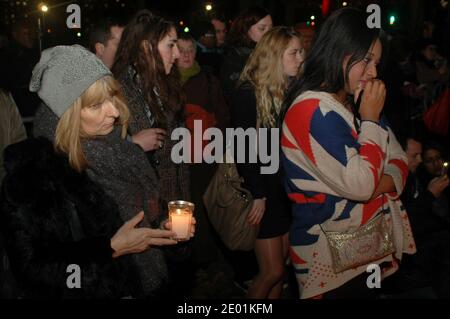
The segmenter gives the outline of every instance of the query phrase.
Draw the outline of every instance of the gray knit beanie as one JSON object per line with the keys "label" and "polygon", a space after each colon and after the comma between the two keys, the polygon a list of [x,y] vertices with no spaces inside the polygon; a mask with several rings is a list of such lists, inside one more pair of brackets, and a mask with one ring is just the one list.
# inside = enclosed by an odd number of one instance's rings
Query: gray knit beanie
{"label": "gray knit beanie", "polygon": [[112,74],[108,68],[92,53],[80,45],[74,45],[72,46],[57,46],[43,51],[40,61],[34,68],[29,88],[33,92],[37,92],[40,97],[58,117],[61,117],[76,100],[87,89],[95,82],[101,78]]}

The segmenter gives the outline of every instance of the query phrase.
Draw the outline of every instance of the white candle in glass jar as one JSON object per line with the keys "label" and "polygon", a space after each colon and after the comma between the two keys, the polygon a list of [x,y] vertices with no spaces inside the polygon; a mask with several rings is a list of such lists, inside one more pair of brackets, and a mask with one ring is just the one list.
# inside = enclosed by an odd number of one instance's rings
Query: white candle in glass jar
{"label": "white candle in glass jar", "polygon": [[187,240],[189,237],[189,233],[191,221],[192,212],[185,210],[180,209],[176,209],[170,212],[170,218],[172,226],[172,230],[176,235],[175,239],[180,240]]}

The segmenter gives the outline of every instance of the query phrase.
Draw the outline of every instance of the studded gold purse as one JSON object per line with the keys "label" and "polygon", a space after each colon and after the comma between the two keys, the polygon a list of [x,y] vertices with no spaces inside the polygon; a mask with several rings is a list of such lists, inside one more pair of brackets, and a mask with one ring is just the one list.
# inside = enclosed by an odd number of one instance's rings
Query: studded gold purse
{"label": "studded gold purse", "polygon": [[381,259],[395,252],[394,246],[391,233],[382,213],[371,221],[352,232],[336,232],[324,231],[321,225],[322,230],[326,236],[330,249],[332,260],[334,273],[340,273],[346,270],[358,267],[359,266],[368,264],[373,261]]}

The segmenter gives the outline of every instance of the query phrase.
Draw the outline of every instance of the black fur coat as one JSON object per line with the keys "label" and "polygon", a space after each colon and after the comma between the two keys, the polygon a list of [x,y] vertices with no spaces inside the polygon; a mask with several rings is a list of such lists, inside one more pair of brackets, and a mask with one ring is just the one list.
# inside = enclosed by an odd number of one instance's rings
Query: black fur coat
{"label": "black fur coat", "polygon": [[[5,167],[7,172],[0,197],[0,226],[5,239],[12,272],[21,289],[22,298],[118,298],[131,295],[139,297],[140,291],[136,269],[130,258],[126,256],[113,260],[110,239],[122,224],[117,207],[96,184],[91,181],[85,173],[78,173],[70,168],[67,158],[55,153],[52,143],[45,139],[31,139],[11,146],[5,150]],[[68,289],[67,280],[72,273],[67,271],[67,267],[72,264],[80,265],[81,271],[81,289]]]}

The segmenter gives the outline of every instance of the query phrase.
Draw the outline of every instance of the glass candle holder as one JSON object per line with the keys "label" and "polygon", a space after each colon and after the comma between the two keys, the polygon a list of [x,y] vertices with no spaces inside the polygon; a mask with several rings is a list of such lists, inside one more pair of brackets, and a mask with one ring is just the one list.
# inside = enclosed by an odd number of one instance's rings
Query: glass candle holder
{"label": "glass candle holder", "polygon": [[177,201],[172,201],[168,203],[169,219],[171,223],[171,230],[176,234],[174,239],[178,241],[185,241],[189,240],[193,213],[195,206],[194,204],[186,201],[179,200]]}

